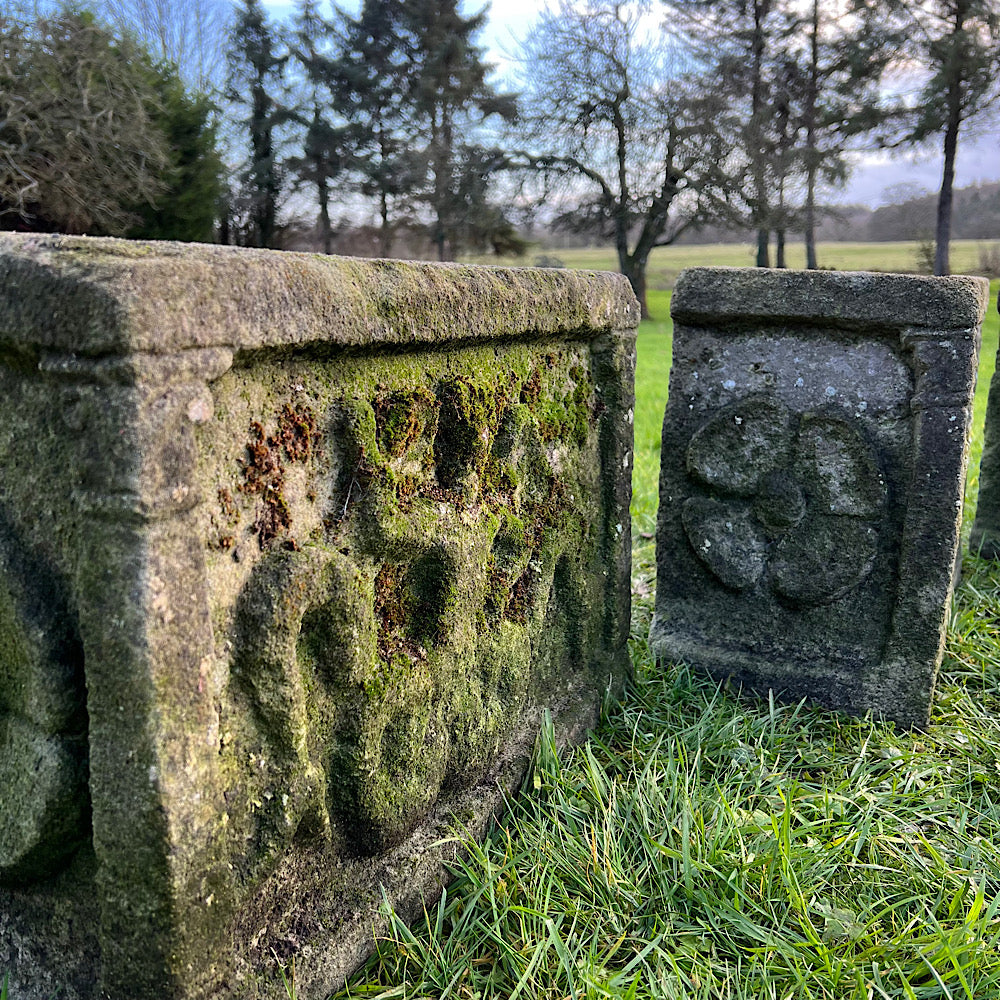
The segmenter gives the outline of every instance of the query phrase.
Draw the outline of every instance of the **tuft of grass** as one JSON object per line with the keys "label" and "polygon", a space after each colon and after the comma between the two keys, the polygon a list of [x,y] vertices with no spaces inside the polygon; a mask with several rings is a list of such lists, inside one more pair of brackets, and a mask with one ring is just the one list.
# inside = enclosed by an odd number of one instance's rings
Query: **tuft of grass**
{"label": "tuft of grass", "polygon": [[293,955],[287,965],[280,960],[276,952],[272,948],[272,952],[279,971],[286,997],[290,1000],[297,1000],[297,994],[295,980],[295,956]]}

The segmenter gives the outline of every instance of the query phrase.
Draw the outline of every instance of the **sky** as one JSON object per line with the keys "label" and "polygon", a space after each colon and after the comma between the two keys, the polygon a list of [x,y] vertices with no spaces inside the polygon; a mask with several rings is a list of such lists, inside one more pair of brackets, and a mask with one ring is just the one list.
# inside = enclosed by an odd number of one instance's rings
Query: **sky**
{"label": "sky", "polygon": [[[901,185],[937,192],[941,182],[942,155],[938,144],[917,149],[859,156],[847,184],[831,193],[827,201],[840,204],[861,204],[874,208],[886,202],[886,192]],[[489,22],[480,39],[480,44],[487,50],[488,58],[498,69],[497,83],[501,82],[504,68],[511,65],[518,47],[518,41],[528,30],[544,0],[493,0],[489,14]],[[956,170],[955,187],[964,187],[981,182],[1000,180],[1000,125],[980,135],[960,134]],[[276,19],[291,16],[295,4],[284,0],[264,0],[264,5]],[[480,10],[486,4],[464,2],[461,9],[466,15]],[[341,5],[350,10],[359,8],[358,0],[347,0]]]}

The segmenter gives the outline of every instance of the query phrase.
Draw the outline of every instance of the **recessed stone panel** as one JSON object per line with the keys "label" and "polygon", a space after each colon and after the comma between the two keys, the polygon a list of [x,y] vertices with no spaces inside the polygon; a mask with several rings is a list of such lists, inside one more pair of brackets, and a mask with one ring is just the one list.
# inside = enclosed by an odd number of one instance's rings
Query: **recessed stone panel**
{"label": "recessed stone panel", "polygon": [[618,276],[363,261],[207,247],[7,235],[0,243],[0,966],[17,998],[276,996],[282,990],[278,962],[294,962],[299,997],[326,997],[372,948],[383,888],[401,912],[415,912],[445,882],[457,826],[477,834],[524,773],[543,710],[551,710],[563,739],[582,736],[607,689],[618,690],[628,670],[631,425],[635,300]]}
{"label": "recessed stone panel", "polygon": [[662,437],[656,610],[651,643],[660,662],[683,661],[754,688],[857,713],[871,709],[907,725],[926,723],[942,644],[958,537],[984,290],[980,278],[930,279],[892,275],[697,268],[682,273],[673,297],[674,354]]}

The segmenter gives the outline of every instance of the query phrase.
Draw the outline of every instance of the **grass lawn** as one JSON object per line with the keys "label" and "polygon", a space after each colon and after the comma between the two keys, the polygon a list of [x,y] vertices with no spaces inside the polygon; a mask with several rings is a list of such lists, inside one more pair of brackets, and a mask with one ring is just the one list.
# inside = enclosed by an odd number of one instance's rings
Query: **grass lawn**
{"label": "grass lawn", "polygon": [[[453,886],[417,927],[396,923],[373,961],[342,996],[395,998],[581,998],[745,1000],[1000,1000],[1000,569],[970,557],[956,597],[931,728],[925,733],[896,732],[892,724],[759,700],[739,700],[733,691],[675,668],[655,669],[646,644],[653,597],[653,527],[659,426],[666,397],[670,347],[667,292],[650,299],[654,318],[640,329],[637,371],[633,652],[637,680],[620,703],[612,704],[589,743],[559,756],[543,731],[532,781],[483,846],[472,845]],[[976,402],[974,461],[978,465],[986,394],[997,348],[998,322],[994,303],[987,321]],[[970,474],[967,527],[974,505],[978,476]]]}
{"label": "grass lawn", "polygon": [[[700,265],[729,266],[752,266],[756,249],[748,244],[706,244],[663,247],[652,251],[647,272],[648,289],[671,290],[680,271],[686,267]],[[817,246],[818,263],[824,268],[907,272],[918,271],[918,242],[860,243],[824,242]],[[566,267],[590,270],[617,270],[617,261],[612,247],[539,251],[560,259]],[[957,240],[951,242],[951,264],[953,273],[981,274],[980,256],[999,241]],[[537,253],[530,251],[524,258],[475,257],[470,261],[518,266],[530,265]],[[788,266],[794,268],[805,267],[804,246],[798,241],[788,245]]]}

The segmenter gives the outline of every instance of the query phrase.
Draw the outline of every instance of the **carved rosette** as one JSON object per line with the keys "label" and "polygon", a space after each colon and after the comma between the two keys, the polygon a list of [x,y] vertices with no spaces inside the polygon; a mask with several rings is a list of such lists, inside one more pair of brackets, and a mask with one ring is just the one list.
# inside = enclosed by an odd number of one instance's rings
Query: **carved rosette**
{"label": "carved rosette", "polygon": [[698,429],[691,438],[686,455],[687,472],[697,491],[682,504],[682,521],[687,538],[699,559],[723,585],[738,592],[765,585],[785,600],[802,605],[820,605],[835,601],[862,583],[871,573],[878,550],[879,527],[888,492],[875,451],[858,425],[835,412],[795,413],[769,395],[752,395],[727,406]]}

